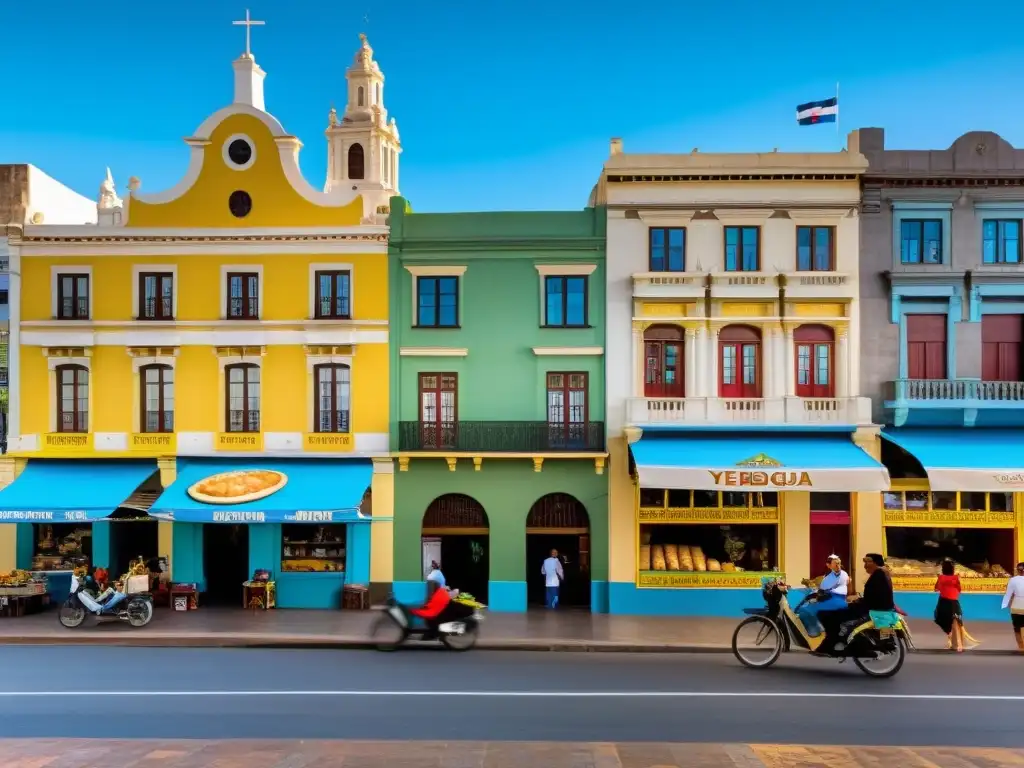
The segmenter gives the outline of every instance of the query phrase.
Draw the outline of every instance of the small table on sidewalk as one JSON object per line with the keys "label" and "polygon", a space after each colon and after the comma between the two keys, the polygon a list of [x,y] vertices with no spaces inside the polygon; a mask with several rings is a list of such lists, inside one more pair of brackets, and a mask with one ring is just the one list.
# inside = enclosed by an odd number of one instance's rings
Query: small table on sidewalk
{"label": "small table on sidewalk", "polygon": [[272,581],[248,581],[243,583],[243,606],[254,610],[268,610],[276,607],[276,583]]}

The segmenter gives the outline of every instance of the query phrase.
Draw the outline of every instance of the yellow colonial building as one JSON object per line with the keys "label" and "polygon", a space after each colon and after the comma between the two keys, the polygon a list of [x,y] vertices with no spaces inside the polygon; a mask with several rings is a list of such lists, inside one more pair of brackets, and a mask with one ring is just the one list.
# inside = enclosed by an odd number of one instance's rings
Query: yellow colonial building
{"label": "yellow colonial building", "polygon": [[10,411],[10,454],[4,458],[0,513],[0,567],[50,571],[51,591],[58,594],[76,557],[121,574],[131,558],[167,558],[173,583],[191,584],[209,599],[242,605],[244,583],[259,571],[273,582],[280,607],[337,607],[344,585],[391,584],[393,486],[388,441],[388,290],[386,203],[397,190],[399,138],[383,106],[383,75],[364,36],[347,76],[348,104],[341,118],[332,108],[327,131],[329,166],[325,191],[314,190],[298,169],[299,142],[264,108],[263,73],[248,48],[234,63],[233,103],[209,116],[186,142],[192,156],[180,182],[170,190],[146,194],[134,177],[122,202],[109,175],[99,191],[99,226],[27,226],[10,237],[12,287],[10,376],[19,389]]}

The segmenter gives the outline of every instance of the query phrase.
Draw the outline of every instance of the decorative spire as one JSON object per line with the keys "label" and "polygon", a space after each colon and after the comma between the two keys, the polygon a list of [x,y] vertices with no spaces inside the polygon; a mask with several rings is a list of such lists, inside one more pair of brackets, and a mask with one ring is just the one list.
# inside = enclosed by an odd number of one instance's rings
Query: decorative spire
{"label": "decorative spire", "polygon": [[106,177],[101,183],[99,191],[98,204],[98,208],[102,210],[107,210],[115,208],[123,204],[116,192],[116,187],[109,166],[106,170]]}

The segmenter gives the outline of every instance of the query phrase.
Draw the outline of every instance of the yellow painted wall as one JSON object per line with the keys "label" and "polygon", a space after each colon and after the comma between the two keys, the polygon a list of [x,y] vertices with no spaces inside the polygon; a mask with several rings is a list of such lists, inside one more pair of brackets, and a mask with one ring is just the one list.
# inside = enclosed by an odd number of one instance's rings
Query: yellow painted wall
{"label": "yellow painted wall", "polygon": [[[212,133],[205,148],[202,171],[191,189],[176,200],[160,204],[150,204],[130,199],[127,225],[131,227],[215,227],[222,228],[288,226],[300,227],[323,226],[354,226],[360,224],[364,205],[359,197],[344,207],[325,207],[309,202],[292,187],[282,168],[279,149],[271,132],[263,122],[251,115],[233,115],[226,118]],[[235,134],[244,134],[252,140],[257,157],[247,170],[238,170],[227,165],[222,157],[225,142]],[[228,207],[228,196],[236,190],[244,190],[251,195],[253,201],[252,212],[241,220],[231,214]]]}
{"label": "yellow painted wall", "polygon": [[[376,583],[391,583],[394,578],[394,525],[393,521],[394,509],[394,473],[375,472],[372,477],[371,489],[374,521],[371,526],[371,562],[370,581]],[[375,468],[382,460],[374,460]],[[377,517],[389,519],[377,521]]]}
{"label": "yellow painted wall", "polygon": [[[309,317],[310,263],[344,263],[353,265],[353,320],[384,320],[388,319],[387,260],[385,254],[358,254],[343,257],[316,255],[232,257],[199,256],[159,257],[159,263],[178,266],[178,320],[212,322],[209,327],[186,326],[178,329],[181,334],[213,330],[222,312],[222,265],[234,264],[263,267],[263,319],[278,324],[269,326],[258,322],[232,322],[230,328],[250,330],[303,330],[303,320]],[[121,324],[102,328],[103,321],[131,321],[137,309],[132,306],[132,264],[152,263],[153,259],[110,257],[83,259],[39,257],[23,260],[23,315],[26,320],[45,320],[51,317],[51,273],[54,266],[89,265],[93,268],[92,286],[98,338],[105,333],[124,332]],[[262,363],[263,421],[264,431],[307,431],[313,406],[312,383],[301,344],[285,346],[268,345]],[[223,429],[223,376],[212,347],[181,345],[176,368],[176,424],[179,431],[219,431]],[[90,432],[132,432],[138,399],[139,381],[124,347],[98,345],[93,349]],[[352,395],[353,399],[353,432],[388,432],[389,358],[387,344],[358,344],[353,347]],[[52,430],[51,406],[55,397],[55,381],[40,347],[23,347],[20,380],[22,396],[22,434],[39,434]],[[385,330],[383,326],[370,326],[364,330]]]}
{"label": "yellow painted wall", "polygon": [[[27,321],[52,319],[51,290],[51,268],[57,266],[80,266],[92,268],[92,282],[94,321],[132,321],[138,309],[132,305],[132,265],[156,263],[177,266],[177,319],[185,321],[218,320],[224,314],[222,267],[233,265],[261,267],[263,272],[263,319],[271,321],[299,321],[309,317],[310,263],[344,263],[352,265],[353,302],[352,311],[354,320],[384,320],[388,319],[387,258],[385,254],[322,255],[312,254],[229,256],[207,255],[143,257],[31,257],[22,260],[22,318]],[[247,328],[256,324],[241,321],[232,323],[232,327]]]}
{"label": "yellow painted wall", "polygon": [[609,457],[607,471],[609,475],[609,523],[608,530],[609,552],[609,581],[635,583],[636,579],[636,519],[634,486],[628,470],[628,447],[625,437],[609,439]]}
{"label": "yellow painted wall", "polygon": [[781,492],[779,496],[782,507],[782,528],[780,532],[783,558],[780,565],[790,584],[798,584],[801,579],[821,574],[810,574],[810,492]]}

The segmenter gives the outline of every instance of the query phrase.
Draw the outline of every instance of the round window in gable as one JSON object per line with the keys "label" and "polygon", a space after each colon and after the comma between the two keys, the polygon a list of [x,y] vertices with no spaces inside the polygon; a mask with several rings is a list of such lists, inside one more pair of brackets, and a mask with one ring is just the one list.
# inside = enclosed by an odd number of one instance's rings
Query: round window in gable
{"label": "round window in gable", "polygon": [[244,218],[252,211],[252,198],[246,191],[235,191],[229,197],[229,210],[236,218]]}
{"label": "round window in gable", "polygon": [[233,170],[245,170],[252,166],[255,159],[255,146],[249,137],[242,134],[236,134],[229,137],[224,143],[222,149],[224,162]]}

